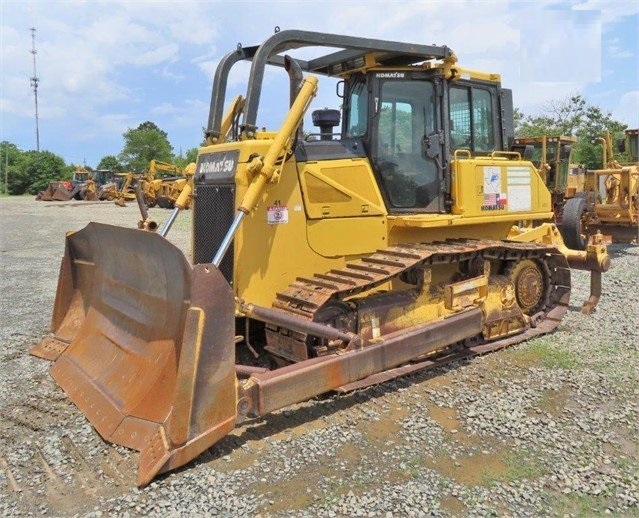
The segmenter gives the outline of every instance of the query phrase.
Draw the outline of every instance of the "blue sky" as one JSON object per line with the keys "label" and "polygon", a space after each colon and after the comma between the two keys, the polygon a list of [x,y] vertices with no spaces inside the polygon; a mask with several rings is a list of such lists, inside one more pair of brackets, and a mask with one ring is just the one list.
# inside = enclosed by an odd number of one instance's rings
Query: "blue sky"
{"label": "blue sky", "polygon": [[[55,152],[68,163],[95,166],[103,156],[121,152],[124,132],[149,119],[166,131],[176,154],[199,145],[208,116],[212,79],[217,61],[240,43],[253,46],[272,34],[275,26],[428,44],[448,45],[455,51],[462,66],[502,74],[502,85],[513,90],[515,105],[527,114],[537,114],[550,102],[578,92],[631,127],[639,127],[639,42],[637,33],[639,4],[638,0],[502,1],[330,1],[251,2],[55,1],[0,1],[0,140],[8,140],[23,150],[36,149],[35,105],[30,80],[33,74],[31,27],[36,29],[40,149]],[[257,124],[275,130],[280,124],[288,93],[284,71],[268,73]],[[338,108],[333,81],[320,79],[320,93],[311,108]],[[232,93],[243,93],[248,66],[236,66],[231,83]],[[282,104],[263,102],[272,96],[282,100]]]}

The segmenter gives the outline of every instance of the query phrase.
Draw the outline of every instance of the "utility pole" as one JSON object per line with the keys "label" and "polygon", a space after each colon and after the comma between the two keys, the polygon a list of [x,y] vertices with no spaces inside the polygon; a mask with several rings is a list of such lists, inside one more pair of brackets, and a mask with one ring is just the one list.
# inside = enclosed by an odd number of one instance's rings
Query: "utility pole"
{"label": "utility pole", "polygon": [[5,148],[5,194],[8,195],[8,147],[9,149],[8,142]]}
{"label": "utility pole", "polygon": [[35,48],[35,34],[36,30],[35,27],[31,27],[30,30],[32,34],[32,48],[31,52],[33,56],[33,75],[30,79],[30,83],[34,90],[35,104],[36,135],[36,148],[38,152],[40,150],[39,141],[39,131],[38,108],[38,89],[39,79],[36,73],[36,56],[37,52]]}

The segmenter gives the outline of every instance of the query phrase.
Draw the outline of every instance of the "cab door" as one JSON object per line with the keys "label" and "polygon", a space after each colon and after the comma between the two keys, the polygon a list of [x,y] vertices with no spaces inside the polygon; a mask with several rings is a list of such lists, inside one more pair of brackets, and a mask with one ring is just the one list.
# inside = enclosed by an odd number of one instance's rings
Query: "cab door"
{"label": "cab door", "polygon": [[389,213],[413,213],[443,212],[444,206],[441,189],[443,176],[442,159],[444,142],[439,131],[436,88],[433,82],[423,77],[416,76],[411,72],[375,72],[374,76],[371,112],[372,116],[371,157]]}

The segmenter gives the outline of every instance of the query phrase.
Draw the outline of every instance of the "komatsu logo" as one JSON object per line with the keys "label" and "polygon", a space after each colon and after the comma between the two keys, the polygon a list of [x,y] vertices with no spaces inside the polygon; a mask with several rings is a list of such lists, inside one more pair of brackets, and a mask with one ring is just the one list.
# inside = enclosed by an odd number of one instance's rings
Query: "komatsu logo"
{"label": "komatsu logo", "polygon": [[230,151],[206,154],[199,157],[196,175],[200,182],[205,182],[233,178],[238,162],[239,154],[238,150]]}
{"label": "komatsu logo", "polygon": [[214,173],[229,172],[233,170],[235,166],[234,160],[221,160],[214,162],[210,162],[201,164],[200,171],[202,173]]}
{"label": "komatsu logo", "polygon": [[379,72],[381,73],[376,73],[376,77],[379,78],[392,78],[390,79],[399,78],[404,78],[406,73],[402,72]]}
{"label": "komatsu logo", "polygon": [[200,167],[200,173],[227,173],[233,171],[235,168],[235,164],[236,164],[234,159],[227,159],[221,158],[213,161],[201,162]]}

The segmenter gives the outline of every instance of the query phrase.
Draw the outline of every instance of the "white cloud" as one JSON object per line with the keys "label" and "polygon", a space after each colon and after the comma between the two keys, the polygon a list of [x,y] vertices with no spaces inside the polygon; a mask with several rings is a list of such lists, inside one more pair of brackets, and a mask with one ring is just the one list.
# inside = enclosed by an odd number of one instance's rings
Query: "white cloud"
{"label": "white cloud", "polygon": [[613,110],[613,117],[618,120],[626,124],[631,128],[635,129],[639,128],[639,90],[625,92],[619,99],[618,103]]}
{"label": "white cloud", "polygon": [[633,52],[627,49],[623,49],[616,47],[610,47],[609,50],[611,57],[617,59],[624,59],[634,57],[635,55]]}
{"label": "white cloud", "polygon": [[575,10],[587,10],[600,11],[603,23],[610,24],[619,20],[625,17],[639,13],[639,5],[636,1],[614,0],[588,0],[584,2],[578,2],[571,8]]}
{"label": "white cloud", "polygon": [[168,66],[164,66],[160,71],[161,76],[165,78],[173,81],[177,83],[184,81],[186,77],[184,73],[176,73],[171,70]]}

